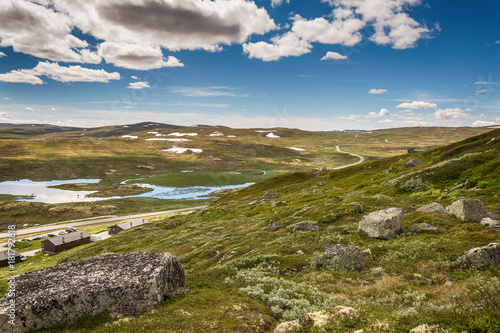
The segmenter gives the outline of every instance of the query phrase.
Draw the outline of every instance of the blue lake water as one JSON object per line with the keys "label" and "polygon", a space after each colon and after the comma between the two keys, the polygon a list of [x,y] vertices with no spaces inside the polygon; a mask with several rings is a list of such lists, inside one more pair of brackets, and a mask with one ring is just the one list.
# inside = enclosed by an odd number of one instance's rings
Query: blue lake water
{"label": "blue lake water", "polygon": [[20,199],[18,201],[27,201],[49,203],[87,202],[121,198],[140,197],[153,197],[161,199],[204,199],[209,194],[217,190],[244,187],[254,184],[250,183],[221,186],[200,186],[178,187],[169,187],[146,184],[136,184],[136,185],[150,188],[153,190],[142,194],[120,197],[96,198],[87,196],[95,191],[74,191],[49,188],[51,186],[72,183],[98,183],[101,179],[82,179],[70,180],[48,181],[34,181],[23,179],[25,180],[0,182],[0,194],[9,194],[17,196],[32,196],[32,198]]}

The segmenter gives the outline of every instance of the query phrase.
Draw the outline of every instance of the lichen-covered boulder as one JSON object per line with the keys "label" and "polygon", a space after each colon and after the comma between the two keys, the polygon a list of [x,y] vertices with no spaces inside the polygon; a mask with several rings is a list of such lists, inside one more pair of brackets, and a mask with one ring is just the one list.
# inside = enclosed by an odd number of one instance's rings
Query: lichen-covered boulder
{"label": "lichen-covered boulder", "polygon": [[[176,289],[183,286],[185,277],[183,267],[172,254],[138,253],[119,253],[65,263],[20,275],[15,280],[15,295],[7,295],[0,300],[0,332],[24,332],[72,322],[85,315],[94,315],[107,311],[128,316],[134,316],[151,310],[160,304],[165,298],[174,294]],[[15,312],[14,321],[12,326],[9,305],[15,300]]]}
{"label": "lichen-covered boulder", "polygon": [[366,215],[359,221],[358,233],[373,238],[379,238],[388,240],[390,239],[394,239],[401,229],[402,219],[404,211],[402,208],[389,208],[373,212]]}
{"label": "lichen-covered boulder", "polygon": [[351,247],[347,247],[341,244],[337,244],[333,246],[326,249],[323,255],[322,260],[322,264],[324,268],[336,271],[346,270],[351,271],[360,271],[363,269],[364,265],[362,253],[359,248],[355,246]]}
{"label": "lichen-covered boulder", "polygon": [[446,207],[447,213],[452,214],[463,221],[468,222],[479,222],[483,218],[488,216],[487,212],[482,202],[478,199],[462,199],[454,202],[449,206]]}
{"label": "lichen-covered boulder", "polygon": [[482,247],[474,248],[465,252],[462,256],[457,259],[457,263],[460,265],[464,265],[472,267],[481,268],[487,266],[500,266],[500,243],[491,243],[487,245]]}
{"label": "lichen-covered boulder", "polygon": [[405,164],[405,167],[410,168],[425,164],[418,158],[413,158]]}
{"label": "lichen-covered boulder", "polygon": [[417,212],[421,212],[440,213],[446,213],[446,210],[443,205],[439,203],[433,202],[434,203],[430,203],[421,207],[416,210]]}
{"label": "lichen-covered boulder", "polygon": [[320,231],[321,229],[322,228],[314,224],[307,222],[300,222],[296,224],[295,225],[293,231],[298,230],[296,229],[303,230],[316,231]]}

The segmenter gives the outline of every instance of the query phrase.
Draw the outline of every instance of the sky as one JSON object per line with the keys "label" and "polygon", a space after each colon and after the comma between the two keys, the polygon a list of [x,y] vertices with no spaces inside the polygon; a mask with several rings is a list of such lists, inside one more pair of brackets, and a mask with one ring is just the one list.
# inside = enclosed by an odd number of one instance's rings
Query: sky
{"label": "sky", "polygon": [[283,127],[317,130],[372,129],[417,126],[500,126],[500,2],[496,0],[469,1],[455,0],[105,0],[0,0],[0,123],[33,123],[81,127],[129,124],[146,121],[182,125],[220,125],[238,128],[262,128]]}

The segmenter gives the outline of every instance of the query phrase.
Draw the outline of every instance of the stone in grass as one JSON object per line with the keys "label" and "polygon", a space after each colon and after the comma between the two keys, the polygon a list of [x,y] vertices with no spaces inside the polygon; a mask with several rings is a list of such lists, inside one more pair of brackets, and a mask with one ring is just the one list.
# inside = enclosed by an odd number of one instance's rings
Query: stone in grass
{"label": "stone in grass", "polygon": [[65,263],[20,275],[15,279],[16,293],[15,297],[16,305],[15,325],[9,324],[9,306],[11,299],[8,294],[0,300],[0,332],[23,332],[49,328],[53,326],[73,322],[80,317],[88,315],[96,315],[110,308],[116,314],[120,314],[127,317],[134,316],[151,310],[160,304],[165,298],[175,294],[176,289],[183,286],[185,277],[183,267],[172,254],[139,253],[118,253]]}
{"label": "stone in grass", "polygon": [[440,230],[436,227],[432,225],[425,223],[419,223],[412,225],[411,230],[412,231],[418,233],[428,233],[435,234],[440,233]]}
{"label": "stone in grass", "polygon": [[293,231],[297,230],[298,229],[303,230],[316,231],[320,231],[321,229],[322,228],[314,224],[307,222],[300,222],[296,224],[295,225]]}
{"label": "stone in grass", "polygon": [[433,283],[432,279],[426,277],[420,274],[415,273],[414,276],[414,277],[427,284],[431,285]]}
{"label": "stone in grass", "polygon": [[321,261],[324,268],[327,269],[337,271],[347,270],[348,271],[361,271],[364,266],[363,257],[361,252],[359,248],[354,246],[352,247],[347,247],[341,244],[337,244],[333,246],[326,249],[322,257]]}
{"label": "stone in grass", "polygon": [[313,192],[313,194],[322,194],[322,191],[318,189],[314,189]]}
{"label": "stone in grass", "polygon": [[259,201],[257,200],[250,202],[249,205],[254,206],[259,204]]}
{"label": "stone in grass", "polygon": [[480,223],[486,227],[491,228],[500,228],[500,221],[495,220],[490,218],[483,218]]}
{"label": "stone in grass", "polygon": [[484,206],[482,202],[478,199],[461,199],[454,202],[449,206],[446,207],[447,213],[452,214],[463,221],[468,222],[479,222],[483,218],[488,216]]}
{"label": "stone in grass", "polygon": [[280,228],[280,225],[272,219],[269,222],[269,227],[273,229],[277,229]]}
{"label": "stone in grass", "polygon": [[474,248],[465,252],[462,256],[458,258],[456,262],[459,265],[463,265],[478,268],[482,268],[488,266],[500,266],[500,243],[491,243],[485,246]]}
{"label": "stone in grass", "polygon": [[366,215],[359,221],[358,233],[373,238],[379,238],[389,240],[394,239],[401,229],[402,219],[404,211],[402,208],[389,208],[373,212]]}
{"label": "stone in grass", "polygon": [[376,275],[385,275],[387,274],[383,268],[381,267],[375,267],[370,270],[370,273]]}
{"label": "stone in grass", "polygon": [[269,197],[274,197],[278,195],[274,192],[275,191],[270,190],[268,190],[263,196],[264,198]]}
{"label": "stone in grass", "polygon": [[421,212],[440,213],[446,213],[446,210],[443,205],[439,203],[433,202],[434,203],[430,203],[421,207],[416,210],[417,212]]}
{"label": "stone in grass", "polygon": [[417,166],[425,164],[418,158],[414,158],[407,162],[405,165],[406,168],[416,167]]}

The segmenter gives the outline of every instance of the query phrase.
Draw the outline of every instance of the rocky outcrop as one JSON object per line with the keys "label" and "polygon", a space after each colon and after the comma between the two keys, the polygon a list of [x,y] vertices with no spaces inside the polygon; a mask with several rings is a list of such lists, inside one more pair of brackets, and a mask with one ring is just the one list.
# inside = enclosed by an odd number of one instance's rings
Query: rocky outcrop
{"label": "rocky outcrop", "polygon": [[484,206],[480,200],[476,199],[462,199],[456,201],[446,208],[447,213],[452,214],[463,221],[468,222],[479,222],[483,218],[488,216]]}
{"label": "rocky outcrop", "polygon": [[482,219],[481,219],[480,223],[486,227],[491,228],[500,228],[500,221],[495,220],[490,218],[484,218]]}
{"label": "rocky outcrop", "polygon": [[373,238],[379,238],[388,240],[390,239],[394,239],[401,229],[402,219],[404,210],[400,208],[389,208],[373,212],[366,215],[359,221],[358,233]]}
{"label": "rocky outcrop", "polygon": [[322,266],[326,269],[337,271],[345,270],[350,271],[361,271],[364,266],[363,257],[361,252],[359,248],[354,246],[352,247],[347,247],[341,244],[338,244],[331,247],[327,248],[321,260],[322,262]]}
{"label": "rocky outcrop", "polygon": [[[0,332],[24,332],[72,322],[82,316],[98,314],[107,311],[125,316],[134,316],[151,310],[160,304],[166,297],[174,295],[178,287],[184,286],[184,271],[182,266],[172,254],[138,253],[120,253],[91,258],[62,264],[20,275],[15,279],[15,295],[11,298],[8,294],[0,300]],[[9,305],[15,299],[15,325],[10,324]]]}
{"label": "rocky outcrop", "polygon": [[280,225],[272,219],[269,222],[269,227],[273,229],[277,229],[280,228]]}
{"label": "rocky outcrop", "polygon": [[442,204],[433,202],[433,203],[428,204],[421,207],[416,210],[418,212],[440,213],[446,213],[446,210]]}
{"label": "rocky outcrop", "polygon": [[320,229],[322,228],[316,225],[308,222],[298,222],[294,227],[293,231],[294,231],[298,229],[303,230],[318,231],[322,230]]}
{"label": "rocky outcrop", "polygon": [[464,265],[472,267],[481,268],[487,266],[500,266],[500,243],[491,243],[486,246],[475,248],[465,252],[462,256],[457,259],[457,264]]}
{"label": "rocky outcrop", "polygon": [[405,164],[405,167],[410,168],[425,164],[419,158],[415,158],[413,159],[412,159]]}
{"label": "rocky outcrop", "polygon": [[268,190],[263,196],[264,198],[273,197],[277,196],[277,195],[274,191],[270,190]]}
{"label": "rocky outcrop", "polygon": [[419,223],[412,225],[411,230],[412,231],[416,233],[428,233],[435,234],[440,233],[440,230],[436,227],[432,225],[425,223]]}

